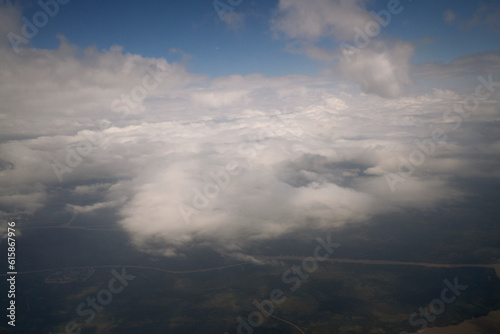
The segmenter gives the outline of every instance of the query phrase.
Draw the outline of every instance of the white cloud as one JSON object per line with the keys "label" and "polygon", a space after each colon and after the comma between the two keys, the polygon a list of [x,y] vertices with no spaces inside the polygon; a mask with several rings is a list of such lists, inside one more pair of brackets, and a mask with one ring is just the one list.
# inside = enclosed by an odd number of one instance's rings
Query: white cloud
{"label": "white cloud", "polygon": [[367,93],[373,93],[386,98],[396,98],[404,95],[406,89],[412,82],[410,77],[411,63],[414,47],[408,43],[396,43],[392,48],[381,42],[373,42],[372,46],[365,48],[356,54],[352,54],[349,58],[342,57],[336,66],[336,71],[345,78],[353,81],[359,84],[363,91]]}
{"label": "white cloud", "polygon": [[120,201],[112,201],[99,203],[95,203],[91,205],[87,205],[83,206],[80,205],[66,204],[66,209],[71,212],[79,214],[84,214],[93,213],[96,211],[103,209],[116,207],[120,205],[120,204],[123,205],[124,201],[124,200]]}
{"label": "white cloud", "polygon": [[212,90],[208,91],[202,92],[197,92],[193,94],[193,99],[196,105],[203,107],[214,108],[218,108],[238,104],[239,106],[244,105],[247,98],[245,90],[233,91],[217,91]]}
{"label": "white cloud", "polygon": [[353,40],[355,34],[353,28],[357,27],[363,27],[371,18],[369,14],[364,7],[365,1],[357,0],[353,1],[345,0],[314,0],[310,1],[290,0],[280,0],[278,8],[278,14],[271,22],[272,30],[277,33],[281,33],[290,38],[316,41],[324,37],[335,37],[338,41]]}
{"label": "white cloud", "polygon": [[30,193],[20,193],[14,189],[4,189],[4,192],[9,192],[9,194],[7,195],[0,196],[0,205],[8,208],[13,212],[22,212],[32,214],[42,207],[45,203],[47,197],[46,193],[42,191],[38,191],[38,192],[34,189],[30,189]]}
{"label": "white cloud", "polygon": [[[405,42],[396,42],[388,43],[378,37],[383,27],[379,25],[365,8],[366,1],[326,0],[303,1],[297,0],[281,0],[278,7],[278,13],[272,21],[271,26],[274,32],[292,40],[288,45],[288,50],[297,53],[302,53],[311,58],[326,61],[336,61],[334,73],[339,73],[345,78],[358,84],[364,92],[376,94],[385,98],[393,98],[402,96],[405,92],[405,87],[412,83],[410,76],[410,66],[413,53],[413,46]],[[369,22],[378,27],[379,31],[374,35],[365,33]],[[341,47],[326,48],[319,43],[326,39]]]}

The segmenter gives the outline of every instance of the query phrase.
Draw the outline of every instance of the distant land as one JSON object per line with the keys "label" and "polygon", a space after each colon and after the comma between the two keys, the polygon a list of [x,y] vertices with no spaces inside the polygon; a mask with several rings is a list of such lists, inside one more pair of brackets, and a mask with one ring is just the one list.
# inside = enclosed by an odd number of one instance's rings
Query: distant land
{"label": "distant land", "polygon": [[65,284],[75,282],[85,282],[89,278],[95,273],[95,269],[91,267],[86,268],[77,268],[65,269],[54,272],[49,275],[45,278],[45,283],[52,284]]}

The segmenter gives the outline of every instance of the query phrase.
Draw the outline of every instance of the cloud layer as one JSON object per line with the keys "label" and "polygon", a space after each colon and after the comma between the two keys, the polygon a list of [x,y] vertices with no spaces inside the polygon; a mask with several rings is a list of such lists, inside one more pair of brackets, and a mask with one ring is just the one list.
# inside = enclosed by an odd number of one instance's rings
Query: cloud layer
{"label": "cloud layer", "polygon": [[[442,116],[466,97],[453,91],[440,90],[399,98],[405,85],[410,82],[408,61],[413,47],[407,44],[373,44],[338,73],[361,84],[364,91],[396,98],[388,100],[337,84],[328,77],[237,75],[212,79],[190,73],[180,64],[125,53],[118,47],[100,51],[94,49],[80,50],[61,37],[61,45],[57,50],[22,49],[18,55],[5,45],[1,50],[0,93],[2,108],[0,115],[0,218],[15,214],[36,214],[37,210],[54,204],[57,192],[66,191],[66,211],[89,215],[112,209],[121,217],[119,222],[140,248],[151,250],[151,243],[164,255],[175,255],[181,247],[197,242],[207,243],[223,252],[240,252],[254,240],[273,239],[306,229],[328,229],[366,221],[375,215],[408,208],[430,208],[446,201],[457,201],[464,195],[452,187],[451,178],[472,176],[499,177],[497,160],[500,149],[497,127],[498,115],[498,92],[490,94],[457,129],[456,118]],[[327,9],[316,11],[296,1],[282,1],[279,6],[284,16],[276,26],[289,32],[291,37],[312,39],[331,34],[348,38],[350,20],[336,23],[323,16]],[[437,126],[448,136],[424,162],[392,192],[386,180],[387,173],[397,171],[402,161],[417,147],[416,140],[427,140]],[[364,19],[361,2],[337,1],[334,5]],[[290,27],[288,19],[304,15],[311,16],[308,27]],[[453,75],[453,69],[434,63],[433,74]],[[471,161],[479,144],[482,155]],[[490,129],[481,136],[476,135],[484,129]],[[496,67],[500,62],[489,57]],[[472,95],[477,82],[469,88]],[[452,68],[469,66],[461,63]],[[319,2],[325,6],[332,2]]]}

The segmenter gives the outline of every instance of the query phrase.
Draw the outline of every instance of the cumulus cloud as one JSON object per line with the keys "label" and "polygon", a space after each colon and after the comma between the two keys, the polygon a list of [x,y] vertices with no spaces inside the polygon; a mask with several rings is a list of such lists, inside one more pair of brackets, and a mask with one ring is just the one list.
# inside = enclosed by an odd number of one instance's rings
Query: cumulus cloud
{"label": "cumulus cloud", "polygon": [[278,14],[271,22],[272,30],[276,33],[281,33],[290,38],[293,38],[316,41],[324,37],[333,37],[340,41],[352,40],[355,34],[353,28],[364,25],[371,17],[364,7],[366,1],[328,0],[315,0],[306,2],[297,0],[280,0],[278,8]]}
{"label": "cumulus cloud", "polygon": [[[385,98],[394,98],[404,95],[406,87],[412,82],[410,78],[410,66],[413,48],[409,43],[401,42],[388,43],[377,37],[383,28],[365,8],[366,1],[322,0],[317,0],[305,2],[297,0],[281,0],[278,7],[278,13],[271,23],[272,31],[293,41],[288,46],[289,51],[304,54],[311,58],[326,61],[336,61],[334,72],[339,73],[346,79],[358,84],[364,92],[376,94]],[[341,46],[331,49],[320,46],[320,42],[325,39],[330,40]],[[372,31],[374,26],[378,27],[374,34]],[[369,23],[371,28],[367,30]]]}
{"label": "cumulus cloud", "polygon": [[379,42],[370,47],[365,48],[362,52],[356,53],[348,57],[342,57],[336,66],[337,72],[347,79],[357,82],[365,93],[373,93],[386,98],[395,98],[404,95],[405,90],[412,82],[410,77],[411,63],[414,47],[408,43],[396,43],[392,48],[383,43]]}

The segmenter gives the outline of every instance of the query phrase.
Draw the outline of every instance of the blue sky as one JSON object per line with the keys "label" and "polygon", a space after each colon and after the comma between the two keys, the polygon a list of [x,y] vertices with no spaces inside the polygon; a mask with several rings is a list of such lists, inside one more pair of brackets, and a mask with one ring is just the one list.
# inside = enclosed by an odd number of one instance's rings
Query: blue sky
{"label": "blue sky", "polygon": [[[148,57],[164,57],[171,62],[181,59],[181,53],[171,53],[172,48],[191,56],[188,65],[189,70],[214,76],[233,74],[261,73],[269,76],[291,74],[316,75],[329,64],[285,51],[289,38],[274,35],[269,24],[278,7],[278,1],[261,1],[243,0],[233,11],[241,16],[243,25],[233,28],[221,21],[211,1],[194,0],[190,1],[81,1],[73,0],[61,7],[61,12],[53,18],[32,41],[33,45],[40,48],[56,48],[59,44],[55,36],[62,33],[70,42],[84,48],[95,45],[98,49],[107,49],[113,45],[122,45],[125,51]],[[389,25],[383,29],[379,37],[409,41],[416,45],[413,61],[417,63],[430,62],[448,62],[457,57],[472,53],[493,50],[499,47],[498,24],[495,31],[489,24],[478,22],[467,27],[465,22],[472,19],[481,5],[494,5],[496,1],[434,1],[430,0],[418,1],[401,1],[404,11],[393,16]],[[40,9],[35,1],[23,1],[24,15],[29,18]],[[387,8],[388,1],[378,0],[365,3],[367,10],[379,11]],[[444,21],[444,14],[449,9],[457,15],[454,23],[450,24]],[[327,38],[323,42],[331,47],[338,46],[338,41]]]}

